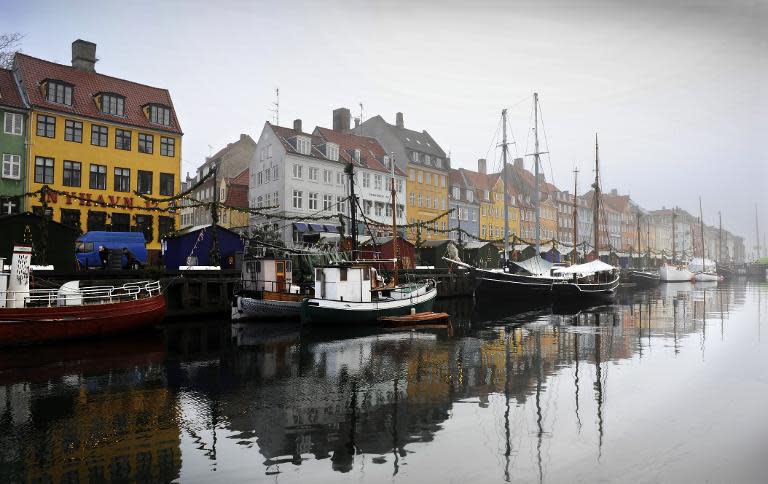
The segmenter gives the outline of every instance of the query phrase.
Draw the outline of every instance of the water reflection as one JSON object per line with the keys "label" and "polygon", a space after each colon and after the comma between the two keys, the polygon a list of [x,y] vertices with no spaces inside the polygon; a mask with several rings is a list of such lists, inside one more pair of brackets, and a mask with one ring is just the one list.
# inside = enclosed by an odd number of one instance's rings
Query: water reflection
{"label": "water reflection", "polygon": [[[622,411],[610,405],[610,375],[620,366],[642,369],[642,361],[652,361],[668,350],[673,360],[693,353],[705,358],[708,338],[727,340],[731,318],[756,292],[759,336],[764,287],[741,284],[715,286],[676,284],[645,291],[622,291],[616,304],[593,307],[474,307],[470,299],[439,301],[436,310],[452,313],[455,333],[439,330],[386,332],[372,327],[349,331],[308,328],[287,324],[185,324],[165,327],[163,334],[136,336],[131,339],[7,353],[0,358],[0,397],[2,401],[2,481],[78,482],[135,481],[153,482],[180,479],[186,473],[197,480],[226,482],[272,476],[292,480],[338,472],[392,478],[431,479],[441,468],[424,469],[418,465],[431,459],[429,449],[448,449],[442,458],[459,461],[479,480],[558,480],[551,458],[562,447],[593,456],[584,461],[585,468],[612,462],[607,441],[618,438],[607,410]],[[469,463],[463,456],[463,440],[474,443]]]}

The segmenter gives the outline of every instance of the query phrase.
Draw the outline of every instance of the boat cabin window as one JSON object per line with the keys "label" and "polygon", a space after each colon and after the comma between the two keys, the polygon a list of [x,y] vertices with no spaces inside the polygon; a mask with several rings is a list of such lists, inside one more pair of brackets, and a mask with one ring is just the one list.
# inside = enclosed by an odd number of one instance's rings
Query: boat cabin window
{"label": "boat cabin window", "polygon": [[342,281],[347,281],[347,275],[348,269],[346,268],[340,268],[339,271],[340,271],[340,275],[339,280]]}
{"label": "boat cabin window", "polygon": [[290,260],[286,260],[285,263],[285,271],[288,272],[292,272],[292,261]]}
{"label": "boat cabin window", "polygon": [[319,268],[315,270],[315,280],[318,281],[322,281],[323,277],[322,279],[323,272],[321,268],[320,270]]}
{"label": "boat cabin window", "polygon": [[82,253],[93,252],[94,250],[94,243],[92,242],[78,242],[77,245],[77,252]]}
{"label": "boat cabin window", "polygon": [[365,280],[366,281],[370,279],[370,270],[363,270],[363,280]]}

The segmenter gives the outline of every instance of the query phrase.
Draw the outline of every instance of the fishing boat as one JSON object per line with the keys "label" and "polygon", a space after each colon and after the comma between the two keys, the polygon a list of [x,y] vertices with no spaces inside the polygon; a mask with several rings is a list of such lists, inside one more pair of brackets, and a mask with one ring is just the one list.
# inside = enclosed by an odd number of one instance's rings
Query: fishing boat
{"label": "fishing boat", "polygon": [[304,298],[311,296],[311,292],[294,283],[292,277],[292,260],[283,258],[268,257],[263,256],[244,261],[241,270],[241,279],[234,292],[231,311],[231,321],[247,321],[284,319],[289,320],[298,320],[301,315],[301,303]]}
{"label": "fishing boat", "polygon": [[639,287],[656,287],[660,282],[660,276],[659,272],[639,269],[632,269],[627,272],[628,280],[632,283]]}
{"label": "fishing boat", "polygon": [[594,196],[593,227],[594,245],[595,249],[594,254],[595,260],[582,264],[576,264],[566,267],[553,270],[553,276],[552,293],[556,300],[588,300],[598,298],[613,298],[620,281],[620,269],[599,260],[600,201],[599,154],[597,134],[595,140],[596,165],[595,174],[595,180],[593,184]]}
{"label": "fishing boat", "polygon": [[[301,304],[301,318],[303,323],[326,324],[356,324],[376,321],[383,317],[398,316],[431,311],[437,292],[436,281],[431,279],[415,282],[399,283],[398,237],[396,218],[396,210],[392,210],[392,226],[394,257],[390,260],[376,259],[368,261],[343,262],[315,269],[314,296],[303,300]],[[356,214],[357,210],[355,191],[354,168],[350,162],[344,170],[349,179],[350,194],[351,232],[352,254],[357,254]],[[392,279],[385,284],[371,263],[379,264],[390,261],[393,265]],[[392,208],[397,206],[394,170],[394,163],[391,163],[392,172],[390,188]]]}
{"label": "fishing boat", "polygon": [[0,259],[0,345],[20,345],[101,336],[145,328],[160,322],[164,317],[167,306],[158,281],[144,281],[127,283],[116,287],[108,286],[80,287],[80,281],[70,281],[57,288],[49,289],[30,288],[32,247],[28,245],[14,245],[10,273],[2,273],[4,259]]}

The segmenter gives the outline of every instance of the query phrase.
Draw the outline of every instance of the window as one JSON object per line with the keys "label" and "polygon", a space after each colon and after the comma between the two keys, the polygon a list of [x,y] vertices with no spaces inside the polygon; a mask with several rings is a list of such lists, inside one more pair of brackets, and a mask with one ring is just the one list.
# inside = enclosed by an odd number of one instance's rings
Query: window
{"label": "window", "polygon": [[299,136],[296,139],[296,148],[298,153],[308,155],[310,154],[311,146],[311,142],[309,138]]}
{"label": "window", "polygon": [[173,217],[163,216],[158,216],[158,233],[159,239],[166,235],[174,231],[175,227],[175,220]]}
{"label": "window", "polygon": [[410,204],[411,206],[415,206],[415,196],[414,192],[410,192],[409,199]]}
{"label": "window", "polygon": [[324,170],[323,173],[323,182],[326,184],[332,184],[332,174],[330,170]]}
{"label": "window", "polygon": [[4,133],[8,134],[17,135],[23,135],[23,118],[22,114],[6,112],[4,119]]}
{"label": "window", "polygon": [[66,209],[62,208],[60,220],[62,224],[80,230],[80,211],[78,210]]}
{"label": "window", "polygon": [[54,160],[51,158],[37,156],[35,160],[35,164],[34,179],[35,183],[48,184],[52,184],[54,181]]}
{"label": "window", "polygon": [[315,167],[309,167],[308,170],[308,179],[311,181],[317,182],[318,180],[319,169]]}
{"label": "window", "polygon": [[359,162],[361,158],[361,152],[359,149],[355,149],[353,152],[353,157],[355,161]]}
{"label": "window", "polygon": [[340,196],[336,196],[336,209],[340,211],[340,212],[347,213],[347,208],[343,203],[344,197]]}
{"label": "window", "polygon": [[271,170],[269,167],[264,170],[264,183],[269,183],[271,178]]}
{"label": "window", "polygon": [[273,180],[277,181],[278,179],[278,166],[273,166],[272,169],[272,176]]}
{"label": "window", "polygon": [[65,141],[75,142],[80,143],[82,142],[82,132],[83,126],[81,122],[70,120],[65,120]]}
{"label": "window", "polygon": [[46,84],[46,100],[50,102],[72,106],[72,98],[73,88],[72,86],[59,81],[48,81]]}
{"label": "window", "polygon": [[105,147],[107,146],[108,128],[105,126],[97,125],[93,124],[91,131],[91,145]]}
{"label": "window", "polygon": [[112,231],[117,232],[126,232],[130,231],[130,215],[127,213],[111,213],[111,221]]}
{"label": "window", "polygon": [[174,193],[175,178],[174,174],[164,173],[160,173],[160,195],[168,196],[172,196]]}
{"label": "window", "polygon": [[374,177],[374,188],[377,190],[381,190],[382,188],[382,176],[377,174]]}
{"label": "window", "polygon": [[318,193],[314,192],[309,192],[308,199],[308,206],[309,210],[317,210],[318,206]]}
{"label": "window", "polygon": [[442,168],[442,159],[439,157],[435,157],[434,163],[435,161],[435,166],[438,168]]}
{"label": "window", "polygon": [[332,195],[325,194],[324,196],[323,194],[323,210],[330,210],[332,207]]}
{"label": "window", "polygon": [[415,174],[415,170],[413,169],[409,169],[409,181],[415,181],[416,176]]}
{"label": "window", "polygon": [[81,163],[75,161],[63,160],[63,185],[73,187],[81,187]]}
{"label": "window", "polygon": [[163,125],[168,126],[170,125],[170,108],[164,106],[156,105],[149,105],[149,120],[154,123]]}
{"label": "window", "polygon": [[130,192],[130,169],[126,168],[114,168],[114,190],[120,192]]}
{"label": "window", "polygon": [[419,208],[423,207],[423,195],[424,194],[420,193],[418,195],[418,206]]}
{"label": "window", "polygon": [[467,190],[466,194],[467,200],[468,202],[472,203],[474,200],[474,194],[472,190]]}
{"label": "window", "polygon": [[303,175],[302,173],[303,169],[303,166],[298,164],[293,164],[292,168],[293,170],[293,178],[298,179],[302,179]]}
{"label": "window", "polygon": [[88,211],[87,220],[87,231],[104,231],[106,228],[106,219],[107,215],[106,212],[100,211]]}
{"label": "window", "polygon": [[460,189],[458,186],[454,186],[453,188],[452,186],[452,197],[457,200],[460,199]]}
{"label": "window", "polygon": [[149,171],[138,170],[137,183],[137,189],[139,193],[146,194],[152,194],[153,172]]}
{"label": "window", "polygon": [[151,242],[153,239],[153,217],[150,215],[135,215],[135,228],[137,232],[143,233],[146,242]]}
{"label": "window", "polygon": [[160,152],[161,156],[167,156],[171,157],[175,156],[175,139],[167,137],[161,137],[161,148]]}
{"label": "window", "polygon": [[20,179],[21,167],[21,159],[20,155],[14,154],[2,154],[2,178],[13,179]]}
{"label": "window", "polygon": [[104,165],[90,164],[90,170],[89,187],[93,189],[106,189],[106,166]]}
{"label": "window", "polygon": [[427,172],[425,174],[425,178],[424,183],[430,185],[428,184],[432,184],[431,173]]}
{"label": "window", "polygon": [[440,179],[442,188],[446,186],[446,178],[445,176],[441,176]]}
{"label": "window", "polygon": [[152,154],[153,152],[154,136],[150,134],[139,133],[138,138],[138,152],[143,153]]}
{"label": "window", "polygon": [[124,108],[125,98],[121,96],[114,94],[101,94],[101,109],[102,113],[109,114],[117,116],[124,116]]}
{"label": "window", "polygon": [[263,203],[263,197],[258,195],[256,205],[258,208],[262,207]]}
{"label": "window", "polygon": [[431,164],[431,156],[427,154],[426,156],[425,154],[425,164],[427,164],[427,165]]}
{"label": "window", "polygon": [[327,158],[333,161],[338,161],[339,153],[339,146],[333,143],[327,143],[326,146],[326,152]]}
{"label": "window", "polygon": [[115,129],[115,149],[126,150],[131,150],[131,132],[127,130]]}
{"label": "window", "polygon": [[417,171],[417,182],[419,183],[423,183],[423,175],[421,171]]}
{"label": "window", "polygon": [[363,187],[365,188],[369,188],[370,186],[370,173],[364,172],[363,175],[362,179]]}
{"label": "window", "polygon": [[341,172],[337,172],[336,175],[336,184],[339,185],[343,185],[343,176]]}
{"label": "window", "polygon": [[419,162],[419,155],[417,152],[413,151],[411,153],[411,160],[414,162]]}
{"label": "window", "polygon": [[52,138],[55,138],[55,117],[37,114],[37,136]]}
{"label": "window", "polygon": [[383,204],[379,202],[376,202],[375,205],[375,215],[378,216],[382,216],[382,210]]}
{"label": "window", "polygon": [[293,208],[296,209],[302,209],[303,193],[301,190],[293,190]]}

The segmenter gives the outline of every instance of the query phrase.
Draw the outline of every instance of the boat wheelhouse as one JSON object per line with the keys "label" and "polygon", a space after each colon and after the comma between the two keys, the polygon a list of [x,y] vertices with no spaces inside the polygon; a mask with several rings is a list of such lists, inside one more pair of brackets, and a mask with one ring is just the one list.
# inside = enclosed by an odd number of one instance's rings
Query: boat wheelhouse
{"label": "boat wheelhouse", "polygon": [[286,258],[278,258],[260,257],[243,261],[241,272],[241,280],[235,291],[232,308],[231,317],[233,321],[244,320],[299,319],[301,312],[301,300],[312,295],[312,290],[293,283],[293,265],[291,260]]}

